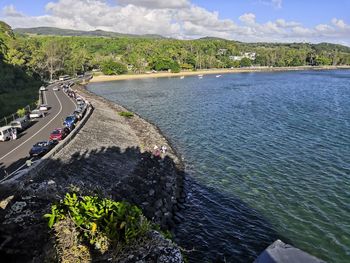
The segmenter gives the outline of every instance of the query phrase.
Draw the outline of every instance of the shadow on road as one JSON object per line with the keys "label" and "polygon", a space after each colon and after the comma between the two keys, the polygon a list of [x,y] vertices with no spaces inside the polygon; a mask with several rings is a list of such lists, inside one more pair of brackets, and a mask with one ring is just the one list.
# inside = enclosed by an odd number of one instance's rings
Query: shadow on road
{"label": "shadow on road", "polygon": [[25,163],[29,156],[20,159],[10,165],[6,167],[1,161],[0,164],[0,180],[1,180],[6,176],[10,174],[16,170]]}

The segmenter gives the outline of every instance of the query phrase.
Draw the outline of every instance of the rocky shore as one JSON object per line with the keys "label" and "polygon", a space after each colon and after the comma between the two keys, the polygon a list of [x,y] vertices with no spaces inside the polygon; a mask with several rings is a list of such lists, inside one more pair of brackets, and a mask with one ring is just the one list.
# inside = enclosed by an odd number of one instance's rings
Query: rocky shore
{"label": "rocky shore", "polygon": [[[184,197],[183,186],[184,173],[182,162],[166,139],[156,127],[136,115],[131,118],[121,117],[117,112],[128,111],[122,107],[88,92],[82,85],[75,88],[96,108],[87,122],[72,141],[57,154],[48,160],[45,168],[33,173],[9,184],[0,184],[0,257],[7,262],[49,262],[55,258],[54,251],[54,242],[47,226],[47,221],[43,218],[44,214],[50,212],[50,205],[63,198],[66,192],[74,191],[82,194],[97,195],[115,200],[125,200],[140,207],[147,218],[160,225],[162,229],[172,230],[179,217],[175,214],[183,208]],[[176,245],[158,235],[153,233],[142,245],[131,248],[128,254],[117,262],[182,262],[180,250]],[[167,147],[167,153],[157,157],[152,154],[154,145]],[[107,260],[106,255],[93,258],[93,262]]]}

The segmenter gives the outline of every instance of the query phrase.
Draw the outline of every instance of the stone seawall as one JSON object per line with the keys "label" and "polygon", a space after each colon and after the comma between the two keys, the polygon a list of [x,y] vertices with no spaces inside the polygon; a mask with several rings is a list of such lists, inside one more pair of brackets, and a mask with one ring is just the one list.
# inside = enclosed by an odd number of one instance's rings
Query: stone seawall
{"label": "stone seawall", "polygon": [[[31,262],[42,262],[43,258],[49,257],[53,241],[48,234],[47,222],[42,216],[50,211],[50,204],[63,198],[66,192],[73,191],[83,194],[93,194],[118,200],[125,200],[141,207],[146,217],[161,225],[162,229],[171,229],[174,225],[174,215],[182,206],[181,201],[184,201],[183,186],[183,178],[184,174],[182,162],[166,139],[155,126],[136,115],[129,119],[117,114],[121,111],[126,111],[126,109],[101,98],[87,91],[81,86],[76,88],[95,108],[89,119],[76,136],[62,149],[52,157],[48,159],[44,169],[22,177],[20,183],[0,185],[0,199],[2,206],[0,210],[0,256],[11,261],[25,262],[35,259]],[[152,247],[146,245],[145,251],[150,251],[151,258],[158,258],[162,255],[165,261],[158,262],[181,262],[178,256],[179,251],[174,244],[165,241],[162,246]],[[168,149],[166,156],[155,157],[152,153],[154,145],[165,145]],[[134,259],[138,257],[136,252]]]}

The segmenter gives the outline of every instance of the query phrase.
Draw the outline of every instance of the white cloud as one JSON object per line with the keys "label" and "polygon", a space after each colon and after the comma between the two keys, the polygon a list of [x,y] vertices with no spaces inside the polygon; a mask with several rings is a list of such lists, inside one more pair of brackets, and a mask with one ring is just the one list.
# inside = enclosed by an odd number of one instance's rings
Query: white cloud
{"label": "white cloud", "polygon": [[282,8],[282,0],[271,0],[271,4],[276,8]]}
{"label": "white cloud", "polygon": [[118,0],[117,2],[122,5],[126,5],[131,4],[137,6],[141,6],[153,9],[154,8],[160,9],[165,8],[185,8],[189,6],[190,4],[188,0],[165,0],[167,1],[161,0]]}
{"label": "white cloud", "polygon": [[302,24],[297,22],[291,21],[288,22],[283,19],[278,19],[277,18],[276,23],[279,27],[290,28],[296,27],[301,25]]}
{"label": "white cloud", "polygon": [[271,6],[276,9],[281,9],[282,7],[282,0],[258,0],[258,3],[269,6]]}
{"label": "white cloud", "polygon": [[14,5],[8,5],[10,6],[5,6],[2,11],[3,11],[4,15],[10,17],[20,17],[24,16],[23,14],[19,12],[15,9]]}
{"label": "white cloud", "polygon": [[248,25],[255,25],[255,18],[256,18],[254,14],[250,13],[246,13],[242,15],[239,18],[239,20]]}
{"label": "white cloud", "polygon": [[[13,27],[26,27],[49,26],[82,30],[94,30],[98,29],[123,33],[140,34],[159,34],[164,36],[187,39],[208,36],[212,36],[243,41],[268,41],[293,42],[300,41],[317,42],[324,41],[350,44],[350,27],[343,19],[335,18],[328,23],[319,24],[314,27],[306,27],[298,22],[279,19],[262,23],[258,22],[255,13],[246,13],[237,18],[237,23],[229,19],[221,19],[218,12],[208,10],[192,3],[188,0],[170,0],[166,1],[154,0],[118,0],[116,5],[111,5],[105,0],[57,0],[46,5],[46,14],[41,16],[29,16],[17,11],[13,5],[6,6],[2,11],[2,16],[0,20],[7,22]],[[280,6],[282,1],[273,1]]]}

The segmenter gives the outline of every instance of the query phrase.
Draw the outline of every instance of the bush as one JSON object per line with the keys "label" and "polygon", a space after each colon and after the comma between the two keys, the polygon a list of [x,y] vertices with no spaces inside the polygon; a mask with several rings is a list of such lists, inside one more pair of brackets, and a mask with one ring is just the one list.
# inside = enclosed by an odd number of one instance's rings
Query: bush
{"label": "bush", "polygon": [[179,64],[177,64],[179,63],[175,61],[171,64],[171,68],[170,68],[172,73],[179,73],[181,69]]}
{"label": "bush", "polygon": [[158,58],[155,62],[153,66],[153,69],[157,71],[171,70],[171,72],[176,73],[180,72],[180,68],[181,70],[179,63],[176,61],[171,60],[173,59],[167,58]]}
{"label": "bush", "polygon": [[123,112],[125,111],[117,113],[121,116],[128,118],[130,118],[134,116],[134,114],[130,112]]}
{"label": "bush", "polygon": [[26,109],[24,108],[19,109],[17,111],[17,115],[20,117],[24,117],[26,113]]}
{"label": "bush", "polygon": [[123,64],[112,60],[108,60],[104,62],[103,62],[101,66],[101,71],[102,69],[103,74],[108,75],[124,74],[127,73],[127,67]]}
{"label": "bush", "polygon": [[252,65],[252,61],[248,58],[245,57],[241,59],[240,64],[241,67],[250,67]]}
{"label": "bush", "polygon": [[117,202],[107,199],[102,199],[95,196],[84,196],[78,197],[75,193],[71,194],[67,193],[64,199],[58,204],[51,205],[51,213],[43,216],[48,219],[48,227],[52,228],[55,224],[68,218],[72,220],[76,226],[80,237],[96,247],[100,248],[107,242],[117,243],[121,242],[126,244],[138,237],[142,237],[151,229],[151,225],[148,220],[144,217],[141,210],[137,207],[124,202]]}

